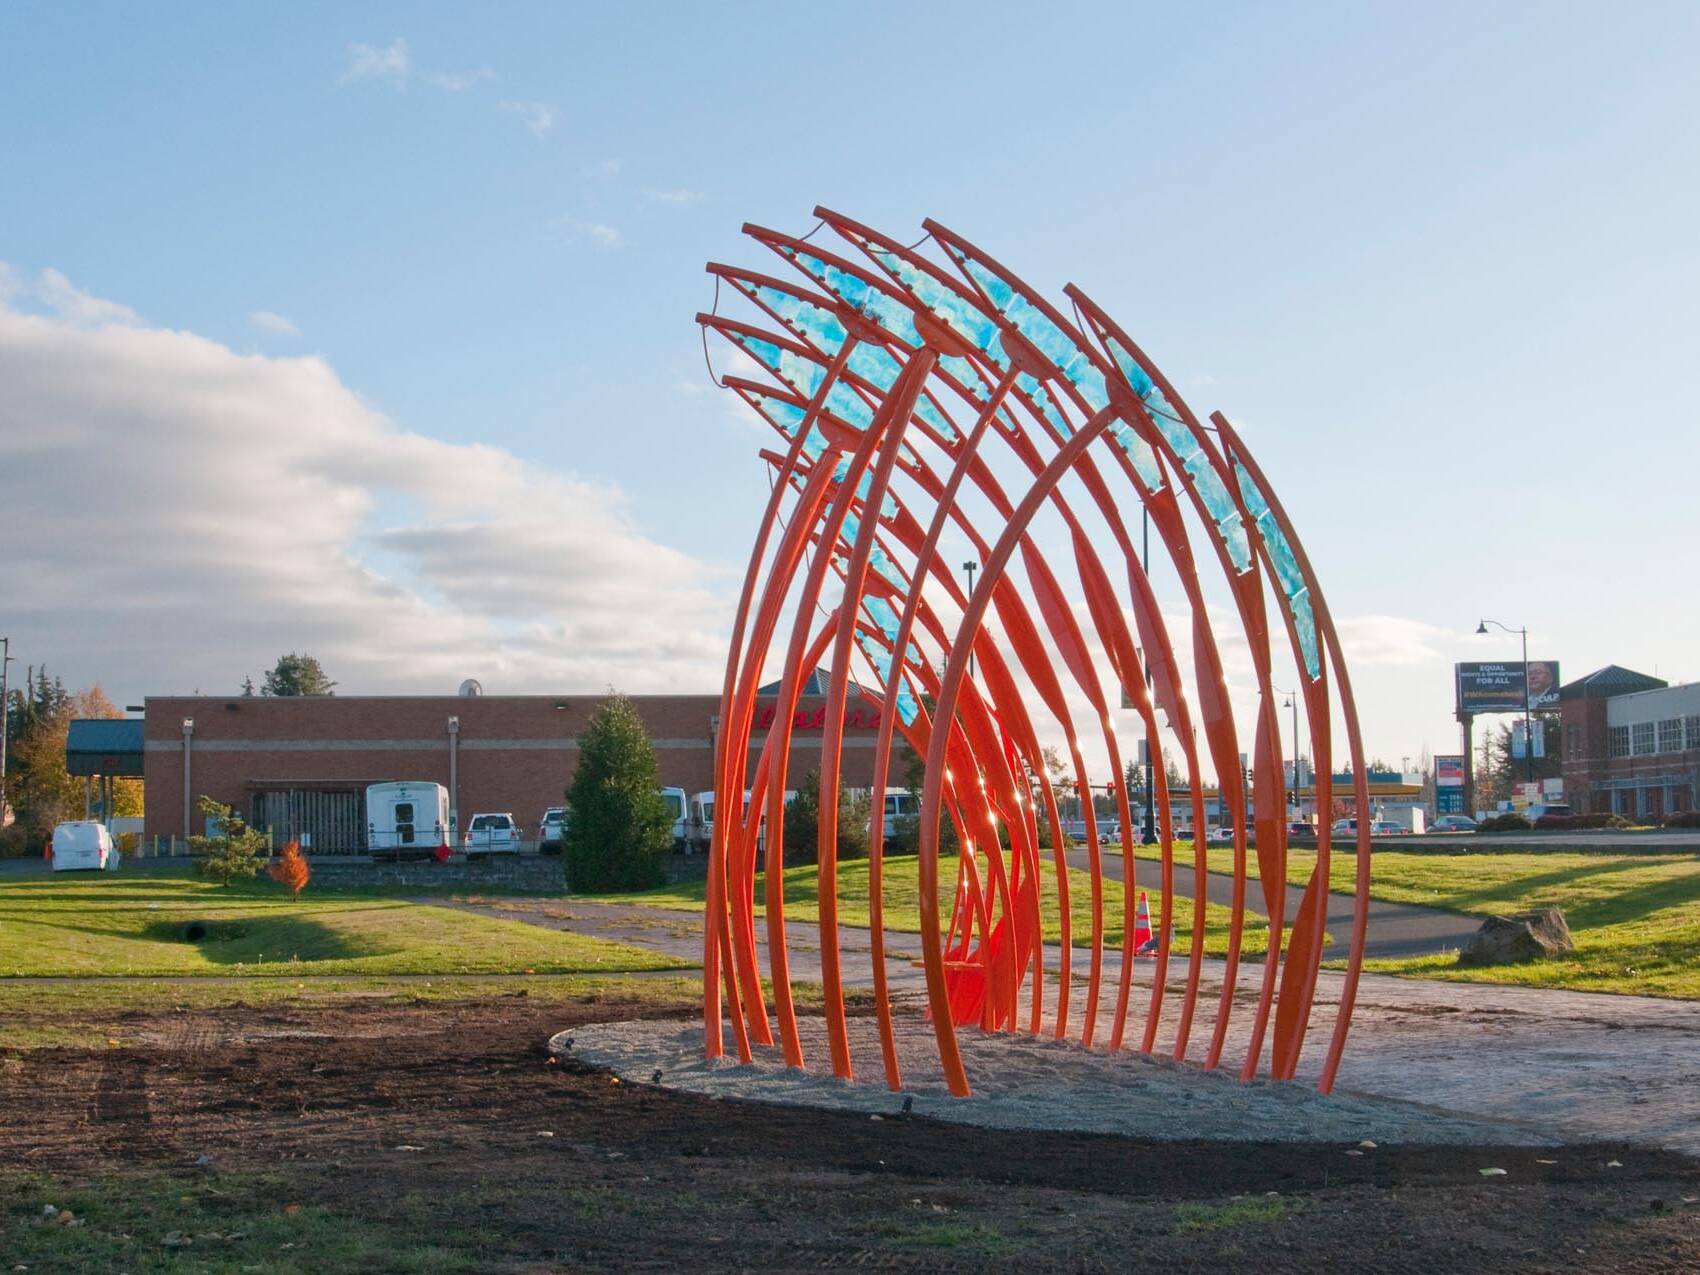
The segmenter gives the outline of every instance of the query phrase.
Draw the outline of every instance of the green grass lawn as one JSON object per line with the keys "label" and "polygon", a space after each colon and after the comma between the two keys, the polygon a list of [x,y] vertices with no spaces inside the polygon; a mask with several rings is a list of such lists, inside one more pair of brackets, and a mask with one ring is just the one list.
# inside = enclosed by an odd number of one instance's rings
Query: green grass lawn
{"label": "green grass lawn", "polygon": [[[127,876],[100,874],[17,880],[0,884],[0,978],[30,975],[94,976],[271,975],[288,976],[438,974],[605,973],[680,968],[680,962],[630,946],[363,891],[304,892],[299,901],[268,880],[223,887],[186,875]],[[184,937],[195,921],[206,928],[199,942]]]}
{"label": "green grass lawn", "polygon": [[[1375,850],[1372,861],[1371,894],[1377,898],[1486,917],[1553,905],[1563,909],[1579,948],[1571,959],[1509,967],[1459,969],[1450,955],[1368,962],[1366,967],[1394,973],[1700,999],[1700,854],[1594,851],[1493,851],[1462,848],[1455,850]],[[1330,863],[1330,888],[1346,894],[1355,889],[1355,854],[1334,854]],[[1316,862],[1314,850],[1291,850],[1288,879],[1293,885],[1307,882]],[[1213,867],[1228,867],[1227,850],[1212,848]],[[1141,846],[1142,859],[1154,852]]]}
{"label": "green grass lawn", "polygon": [[[916,856],[888,856],[884,861],[884,919],[887,930],[916,933],[921,926]],[[868,903],[869,868],[867,860],[847,860],[838,866],[838,911],[841,924],[866,927],[870,922]],[[819,921],[816,866],[802,865],[784,871],[785,914],[788,920]],[[697,912],[705,906],[706,882],[696,881],[633,894],[608,897],[604,900]],[[1070,869],[1072,935],[1076,943],[1090,943],[1090,877],[1083,869]],[[1041,907],[1043,932],[1047,941],[1057,941],[1061,934],[1061,918],[1056,903],[1054,872],[1047,860],[1042,878]],[[1123,894],[1121,882],[1106,879],[1103,883],[1106,943],[1121,944]],[[1205,949],[1211,955],[1224,954],[1230,913],[1228,907],[1211,904],[1206,912]],[[1259,955],[1267,949],[1267,927],[1262,918],[1248,911],[1241,952]],[[1176,897],[1174,950],[1185,952],[1190,944],[1192,905],[1189,899]],[[950,891],[956,875],[953,863],[941,865],[941,920],[948,920]],[[1144,885],[1154,926],[1160,918],[1161,892]],[[758,915],[764,904],[764,874],[757,874],[755,887]]]}

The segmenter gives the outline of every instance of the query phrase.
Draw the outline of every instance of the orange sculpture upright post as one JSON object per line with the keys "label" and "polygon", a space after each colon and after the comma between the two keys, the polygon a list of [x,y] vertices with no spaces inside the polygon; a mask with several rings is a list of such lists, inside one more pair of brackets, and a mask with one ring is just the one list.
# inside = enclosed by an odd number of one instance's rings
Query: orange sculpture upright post
{"label": "orange sculpture upright post", "polygon": [[[748,225],[745,233],[786,263],[787,278],[715,263],[716,305],[698,324],[747,355],[768,379],[722,378],[786,443],[762,456],[773,472],[728,650],[715,763],[716,805],[704,940],[704,1042],[709,1057],[724,1053],[728,1024],[741,1059],[777,1037],[791,1066],[807,1065],[793,1003],[784,906],[784,810],[796,699],[822,659],[829,680],[820,749],[819,932],[828,1050],[835,1075],[855,1074],[844,997],[850,979],[839,943],[836,838],[846,701],[853,685],[881,710],[873,774],[884,779],[898,738],[926,761],[918,849],[920,952],[938,1057],[952,1093],[969,1094],[958,1029],[1051,1033],[1191,1057],[1197,1019],[1204,1067],[1217,1067],[1230,1042],[1250,889],[1269,922],[1255,1005],[1242,1009],[1240,1076],[1295,1077],[1312,1015],[1327,914],[1332,727],[1342,721],[1359,810],[1368,809],[1361,741],[1341,647],[1308,557],[1262,470],[1224,416],[1202,422],[1134,341],[1077,286],[1065,288],[1066,314],[970,241],[931,221],[912,247],[829,210],[815,209],[821,224],[803,239]],[[1152,766],[1157,862],[1141,861],[1114,709],[1134,714],[1151,757],[1175,757],[1188,783],[1193,896],[1179,1009],[1167,1020],[1177,841],[1165,766]],[[1287,789],[1273,679],[1276,658],[1291,658],[1300,683],[1317,777],[1318,861],[1295,916],[1286,916]],[[1214,770],[1232,835],[1233,887],[1215,1005],[1201,1004],[1206,947],[1206,772]],[[877,786],[870,821],[871,980],[887,1084],[902,1087],[885,947],[885,815]],[[1332,1088],[1347,1034],[1364,950],[1370,861],[1367,821],[1360,820],[1348,965],[1317,1087]],[[1143,512],[1185,595],[1184,665],[1129,527],[1128,511]],[[1061,743],[1068,783],[1084,799],[1085,882],[1071,882],[1057,783],[1047,765],[1045,740]],[[1149,996],[1133,997],[1136,896],[1160,891]],[[1255,697],[1235,711],[1216,629],[1230,614],[1248,651]],[[973,545],[982,574],[964,591],[940,553],[945,538]],[[781,668],[776,710],[757,738],[756,690],[773,676]],[[760,871],[773,1010],[763,991],[755,902]],[[1103,885],[1108,864],[1120,863],[1124,907],[1107,918]],[[1120,847],[1110,859],[1090,796],[1096,787],[1114,792],[1104,824]],[[1084,1005],[1072,1000],[1077,940],[1086,940]],[[749,319],[718,313],[723,286],[749,303]],[[954,865],[941,864],[945,818],[955,833]],[[1110,1001],[1103,986],[1108,959],[1120,963]],[[1201,563],[1222,573],[1214,604]]]}

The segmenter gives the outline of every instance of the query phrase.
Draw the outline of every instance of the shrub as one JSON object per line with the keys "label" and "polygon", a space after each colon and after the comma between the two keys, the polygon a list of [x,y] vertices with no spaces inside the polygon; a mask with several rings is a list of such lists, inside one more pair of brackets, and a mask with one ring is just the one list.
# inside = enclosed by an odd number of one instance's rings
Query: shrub
{"label": "shrub", "polygon": [[1630,821],[1609,811],[1594,813],[1565,815],[1551,814],[1542,816],[1535,821],[1534,828],[1542,830],[1571,830],[1616,829],[1631,827]]}
{"label": "shrub", "polygon": [[565,797],[571,814],[563,833],[563,853],[569,890],[584,893],[647,889],[664,883],[663,858],[672,845],[672,821],[658,790],[658,768],[652,743],[631,700],[614,693],[600,704],[581,739],[578,767]]}
{"label": "shrub", "polygon": [[298,898],[300,892],[309,882],[311,873],[307,862],[301,853],[299,843],[293,839],[283,847],[280,858],[266,867],[267,875],[290,890],[293,897]]}
{"label": "shrub", "polygon": [[208,820],[218,820],[219,834],[191,837],[187,839],[191,853],[202,856],[195,865],[198,873],[228,886],[233,879],[255,877],[270,854],[266,836],[251,828],[229,807],[203,794],[197,806]]}
{"label": "shrub", "polygon": [[1666,816],[1662,825],[1667,828],[1690,829],[1700,829],[1700,811],[1687,811]]}
{"label": "shrub", "polygon": [[[786,808],[784,823],[784,862],[788,864],[817,863],[819,854],[818,824],[821,805],[820,776],[818,769],[812,769],[798,785],[796,799]],[[868,853],[868,798],[852,797],[841,785],[838,795],[837,832],[837,856],[841,859],[865,858]],[[913,824],[912,819],[899,822]]]}
{"label": "shrub", "polygon": [[1522,815],[1514,813],[1506,813],[1488,817],[1478,824],[1476,832],[1505,832],[1530,830],[1532,826]]}

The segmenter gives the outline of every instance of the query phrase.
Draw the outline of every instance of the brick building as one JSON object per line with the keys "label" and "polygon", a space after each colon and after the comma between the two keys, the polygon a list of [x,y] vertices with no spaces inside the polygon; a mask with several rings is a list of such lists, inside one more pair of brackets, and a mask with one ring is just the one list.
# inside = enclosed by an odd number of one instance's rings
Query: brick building
{"label": "brick building", "polygon": [[1612,665],[1562,687],[1560,697],[1563,778],[1566,800],[1578,813],[1617,813],[1633,818],[1655,817],[1700,809],[1700,682],[1671,686],[1659,679]]}
{"label": "brick building", "polygon": [[[365,850],[364,789],[374,783],[409,779],[445,785],[461,828],[478,811],[512,812],[524,831],[533,836],[544,809],[560,804],[578,760],[578,738],[602,696],[150,697],[145,701],[141,744],[148,838],[180,836],[205,831],[195,803],[204,794],[235,808],[259,827],[271,826],[278,835],[308,834],[314,851]],[[718,695],[633,696],[656,749],[661,784],[695,792],[710,789]],[[871,788],[873,752],[880,712],[852,689],[848,708],[842,782],[848,787]],[[823,700],[817,674],[798,707],[789,768],[793,783],[819,764]],[[774,714],[773,687],[756,705],[757,749]]]}

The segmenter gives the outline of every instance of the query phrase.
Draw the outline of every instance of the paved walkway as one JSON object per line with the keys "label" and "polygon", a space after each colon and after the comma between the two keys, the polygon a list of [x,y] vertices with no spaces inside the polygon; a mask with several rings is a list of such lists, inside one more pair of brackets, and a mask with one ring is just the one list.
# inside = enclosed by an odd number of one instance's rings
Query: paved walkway
{"label": "paved walkway", "polygon": [[[1478,929],[1482,920],[1442,910],[1372,899],[1369,905],[1365,954],[1369,959],[1431,955],[1460,949]],[[1326,927],[1334,941],[1325,951],[1326,958],[1345,958],[1348,954],[1355,899],[1351,895],[1330,893]],[[1233,874],[1213,872],[1208,874],[1208,901],[1226,906],[1232,905]],[[1190,900],[1193,896],[1194,874],[1190,855],[1177,855],[1174,874],[1175,895]],[[1142,889],[1153,889],[1159,881],[1160,865],[1152,860],[1137,860],[1136,877]],[[1303,898],[1304,888],[1288,885],[1283,924],[1290,929]],[[1123,862],[1119,848],[1101,853],[1106,878],[1123,880]],[[1254,879],[1247,882],[1246,908],[1260,917],[1266,916],[1260,886]],[[1089,857],[1084,849],[1072,849],[1068,860],[1075,868],[1086,869]]]}
{"label": "paved walkway", "polygon": [[[1364,974],[1336,1091],[1421,1103],[1445,1112],[1518,1124],[1534,1132],[1573,1139],[1608,1138],[1645,1142],[1700,1156],[1700,1002],[1409,979]],[[454,904],[469,910],[623,941],[688,959],[701,960],[701,920],[693,913],[571,900],[509,899],[487,904]],[[1325,970],[1319,982],[1310,1035],[1298,1072],[1314,1081],[1334,1025],[1344,976]],[[1224,1040],[1223,1065],[1236,1070],[1245,1057],[1262,965],[1242,966]],[[918,1010],[924,976],[910,964],[918,946],[914,935],[889,935],[888,972],[897,1003]],[[1208,960],[1186,1059],[1201,1062],[1215,1027],[1223,963]],[[818,926],[791,921],[786,930],[792,978],[817,982],[820,971]],[[857,988],[871,985],[868,931],[843,927],[840,934],[846,983]],[[1155,1052],[1172,1055],[1186,963],[1172,962]],[[1128,1033],[1136,1038],[1150,997],[1151,962],[1139,961]],[[1120,954],[1108,953],[1100,1020],[1106,1030],[1120,971]],[[1077,1033],[1084,1002],[1085,953],[1075,950],[1071,1031]],[[1046,999],[1047,1021],[1054,1021],[1054,990]],[[1057,950],[1047,949],[1047,968],[1056,968]]]}

